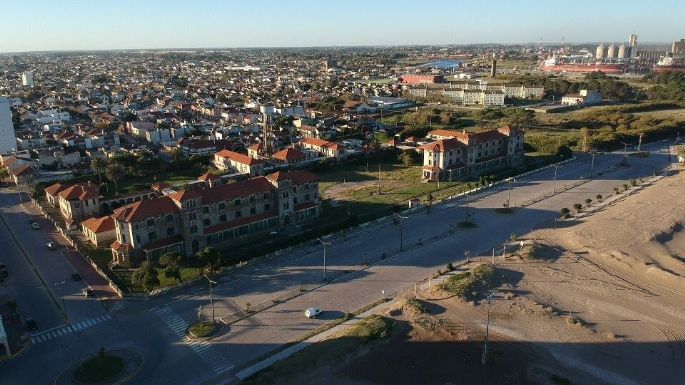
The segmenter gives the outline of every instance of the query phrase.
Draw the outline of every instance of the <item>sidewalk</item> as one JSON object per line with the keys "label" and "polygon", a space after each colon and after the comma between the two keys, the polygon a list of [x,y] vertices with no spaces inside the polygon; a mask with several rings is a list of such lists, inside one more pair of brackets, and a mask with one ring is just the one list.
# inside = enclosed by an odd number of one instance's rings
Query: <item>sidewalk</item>
{"label": "sidewalk", "polygon": [[61,233],[55,229],[53,223],[49,220],[45,218],[40,209],[30,201],[20,203],[25,212],[30,215],[36,217],[40,217],[39,222],[44,229],[53,229],[48,232],[49,238],[59,245],[60,251],[69,262],[74,269],[82,278],[94,292],[98,299],[105,301],[120,299],[117,293],[109,284],[108,281],[97,272],[80,253],[75,250]]}

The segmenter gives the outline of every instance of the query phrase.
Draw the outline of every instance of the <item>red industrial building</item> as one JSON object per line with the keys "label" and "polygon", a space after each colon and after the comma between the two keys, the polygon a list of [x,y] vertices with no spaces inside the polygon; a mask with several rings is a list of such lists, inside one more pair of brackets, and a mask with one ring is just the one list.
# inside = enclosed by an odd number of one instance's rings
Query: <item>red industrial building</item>
{"label": "red industrial building", "polygon": [[440,75],[402,75],[400,78],[401,82],[407,84],[418,84],[439,83],[444,83],[444,77]]}

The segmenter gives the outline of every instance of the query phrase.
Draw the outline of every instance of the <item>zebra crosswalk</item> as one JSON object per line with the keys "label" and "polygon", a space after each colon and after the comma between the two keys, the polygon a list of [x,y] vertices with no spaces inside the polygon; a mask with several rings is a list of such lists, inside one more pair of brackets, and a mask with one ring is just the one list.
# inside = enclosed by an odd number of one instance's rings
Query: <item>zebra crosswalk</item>
{"label": "zebra crosswalk", "polygon": [[220,374],[227,372],[234,368],[234,365],[227,361],[223,355],[219,353],[215,347],[205,340],[191,340],[187,338],[185,332],[190,325],[181,318],[178,314],[168,307],[155,310],[156,315],[161,318],[180,340],[185,341],[192,351],[198,355],[215,373]]}
{"label": "zebra crosswalk", "polygon": [[34,334],[30,338],[31,344],[36,344],[48,341],[68,334],[86,329],[107,321],[112,318],[110,314],[97,317],[74,324],[70,325],[65,325],[55,328]]}

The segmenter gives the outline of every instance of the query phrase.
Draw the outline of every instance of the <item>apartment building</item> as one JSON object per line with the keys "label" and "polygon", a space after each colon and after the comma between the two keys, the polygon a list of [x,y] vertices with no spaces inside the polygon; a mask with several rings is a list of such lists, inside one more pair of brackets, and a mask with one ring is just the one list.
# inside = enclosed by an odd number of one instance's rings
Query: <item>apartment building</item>
{"label": "apartment building", "polygon": [[319,210],[318,181],[314,174],[305,171],[275,172],[267,176],[259,176],[245,181],[172,193],[161,197],[145,200],[118,209],[111,215],[115,222],[116,240],[111,246],[114,260],[122,266],[130,266],[143,258],[157,258],[169,252],[177,252],[183,255],[193,255],[207,246],[220,247],[258,237],[280,228],[307,222],[318,218]]}
{"label": "apartment building", "polygon": [[429,132],[428,137],[439,140],[419,147],[424,156],[424,162],[422,178],[431,181],[445,180],[450,181],[477,176],[485,172],[494,170],[499,168],[518,165],[522,162],[524,153],[523,147],[524,131],[505,126],[495,130],[488,130],[475,133],[468,133],[464,131],[436,130]]}

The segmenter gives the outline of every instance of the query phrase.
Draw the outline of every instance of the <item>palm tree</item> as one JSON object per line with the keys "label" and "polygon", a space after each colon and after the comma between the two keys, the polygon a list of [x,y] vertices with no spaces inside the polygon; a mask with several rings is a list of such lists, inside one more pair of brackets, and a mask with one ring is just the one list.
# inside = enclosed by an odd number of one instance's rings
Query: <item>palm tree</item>
{"label": "palm tree", "polygon": [[91,169],[97,173],[99,178],[100,183],[102,183],[102,173],[104,173],[107,169],[107,162],[104,158],[98,157],[91,161]]}
{"label": "palm tree", "polygon": [[108,179],[115,184],[115,190],[118,195],[118,181],[122,180],[124,176],[125,169],[119,162],[115,162],[108,165],[105,174]]}

